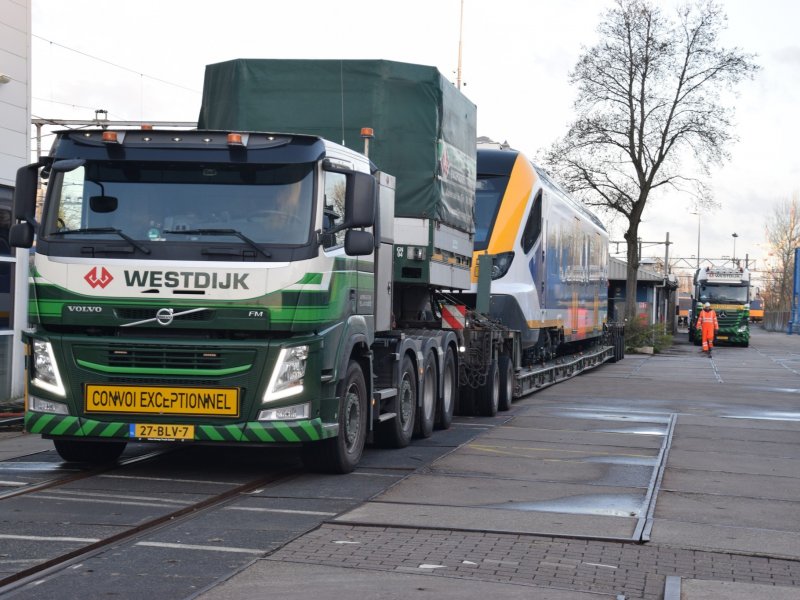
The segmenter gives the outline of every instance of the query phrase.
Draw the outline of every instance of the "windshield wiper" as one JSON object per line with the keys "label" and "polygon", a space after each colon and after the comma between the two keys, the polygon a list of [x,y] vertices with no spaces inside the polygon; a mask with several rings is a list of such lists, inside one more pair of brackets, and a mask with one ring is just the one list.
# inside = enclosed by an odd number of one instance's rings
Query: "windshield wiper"
{"label": "windshield wiper", "polygon": [[239,231],[234,229],[220,229],[212,228],[210,229],[203,228],[199,229],[169,230],[162,231],[166,234],[204,235],[216,236],[231,235],[236,237],[245,242],[262,255],[267,258],[271,258],[271,254],[260,247],[256,242]]}
{"label": "windshield wiper", "polygon": [[119,229],[108,227],[104,227],[100,228],[84,228],[65,230],[52,232],[50,235],[88,234],[101,234],[112,233],[117,235],[136,248],[146,254],[150,254],[151,250],[123,232]]}

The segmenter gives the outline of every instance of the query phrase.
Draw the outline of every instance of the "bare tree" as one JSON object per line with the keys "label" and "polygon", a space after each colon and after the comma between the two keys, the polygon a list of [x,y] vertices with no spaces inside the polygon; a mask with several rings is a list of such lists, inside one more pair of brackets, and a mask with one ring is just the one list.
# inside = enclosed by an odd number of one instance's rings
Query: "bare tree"
{"label": "bare tree", "polygon": [[[626,318],[635,317],[635,291],[639,264],[638,229],[651,191],[666,187],[695,193],[700,203],[710,198],[703,181],[710,165],[724,162],[728,158],[727,147],[733,140],[731,120],[733,109],[724,104],[722,94],[758,70],[752,55],[718,46],[718,37],[727,20],[719,6],[710,0],[682,7],[673,19],[667,18],[651,0],[616,0],[616,5],[605,13],[598,27],[601,42],[584,51],[569,78],[578,87],[577,116],[564,138],[549,149],[545,160],[566,186],[589,206],[602,207],[627,219],[627,289]],[[700,175],[687,174],[681,163],[693,156],[692,165]]]}
{"label": "bare tree", "polygon": [[781,202],[775,207],[766,224],[766,236],[770,247],[772,259],[763,295],[766,304],[765,309],[771,311],[787,311],[791,309],[792,293],[792,280],[794,268],[794,251],[800,244],[800,195],[796,191],[792,197]]}

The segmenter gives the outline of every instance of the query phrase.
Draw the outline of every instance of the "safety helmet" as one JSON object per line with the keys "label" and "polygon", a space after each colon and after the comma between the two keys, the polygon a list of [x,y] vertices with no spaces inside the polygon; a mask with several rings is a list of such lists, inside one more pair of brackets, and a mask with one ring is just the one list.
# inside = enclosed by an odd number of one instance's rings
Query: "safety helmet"
{"label": "safety helmet", "polygon": [[705,302],[704,307],[706,309],[710,309],[711,307],[710,303],[709,302]]}

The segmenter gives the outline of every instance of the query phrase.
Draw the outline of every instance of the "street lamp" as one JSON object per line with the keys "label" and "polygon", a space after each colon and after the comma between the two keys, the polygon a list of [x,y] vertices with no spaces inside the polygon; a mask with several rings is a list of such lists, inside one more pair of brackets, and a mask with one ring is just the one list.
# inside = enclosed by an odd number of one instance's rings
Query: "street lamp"
{"label": "street lamp", "polygon": [[735,265],[736,257],[736,240],[738,236],[738,234],[734,232],[732,235],[733,239],[733,252],[732,259]]}
{"label": "street lamp", "polygon": [[697,244],[696,265],[696,269],[700,269],[700,249],[701,231],[700,226],[701,228],[701,213],[698,207],[696,212],[689,213],[698,216],[697,233]]}

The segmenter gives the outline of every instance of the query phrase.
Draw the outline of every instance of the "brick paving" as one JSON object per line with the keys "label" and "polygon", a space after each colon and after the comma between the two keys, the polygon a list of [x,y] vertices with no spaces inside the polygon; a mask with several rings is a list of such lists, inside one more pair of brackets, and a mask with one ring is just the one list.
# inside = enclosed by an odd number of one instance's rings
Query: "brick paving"
{"label": "brick paving", "polygon": [[626,599],[660,600],[663,596],[666,576],[795,587],[800,585],[800,561],[675,548],[650,544],[644,545],[511,534],[325,524],[276,551],[268,559],[332,566],[443,576],[608,594],[624,595]]}

